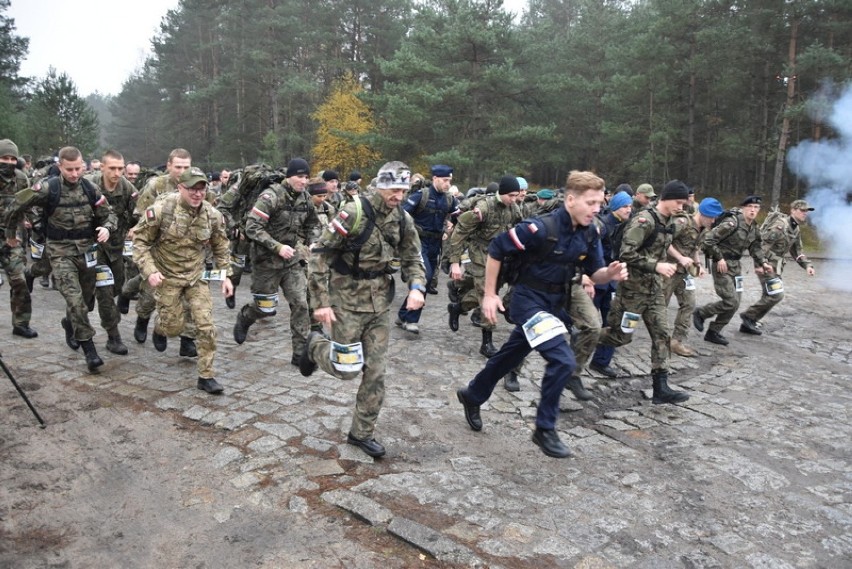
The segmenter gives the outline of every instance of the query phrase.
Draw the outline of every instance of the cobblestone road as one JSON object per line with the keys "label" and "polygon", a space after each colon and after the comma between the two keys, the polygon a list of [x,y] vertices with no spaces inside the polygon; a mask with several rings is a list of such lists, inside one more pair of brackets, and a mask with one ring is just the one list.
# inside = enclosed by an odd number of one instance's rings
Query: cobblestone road
{"label": "cobblestone road", "polygon": [[[176,339],[163,354],[132,340],[133,308],[120,327],[131,354],[116,357],[105,350],[106,333],[99,329],[96,342],[106,363],[99,374],[87,374],[82,354],[67,350],[59,323],[63,307],[59,293],[35,287],[33,325],[40,333],[38,344],[10,336],[4,327],[2,355],[23,377],[125,397],[169,424],[177,414],[220,434],[221,444],[209,449],[209,464],[256,509],[272,509],[285,502],[291,510],[307,515],[321,504],[333,504],[409,543],[450,566],[517,567],[738,567],[771,568],[849,567],[852,556],[852,510],[850,380],[852,302],[791,266],[785,276],[787,298],[766,320],[763,337],[743,336],[732,325],[724,332],[734,341],[726,348],[704,343],[695,331],[689,341],[702,355],[691,360],[674,356],[672,382],[692,396],[681,406],[650,405],[649,342],[645,330],[615,357],[626,376],[612,381],[586,375],[597,399],[581,405],[566,391],[558,430],[577,456],[563,461],[545,457],[530,440],[543,361],[535,355],[527,362],[518,394],[499,389],[483,410],[484,431],[476,433],[468,428],[454,393],[482,367],[478,330],[465,321],[455,335],[446,326],[444,280],[439,296],[429,296],[419,337],[392,330],[386,400],[375,437],[388,447],[388,455],[377,462],[344,442],[357,386],[319,373],[304,379],[290,363],[287,311],[252,327],[245,345],[235,345],[231,331],[236,314],[213,292],[219,338],[217,377],[226,389],[224,397],[210,397],[195,389],[195,361],[178,357]],[[743,308],[757,298],[757,280],[750,274]],[[699,303],[712,296],[712,282],[699,281]],[[238,306],[249,298],[247,281],[238,290]],[[495,344],[506,339],[508,328],[503,324],[495,333]],[[8,323],[8,304],[0,317]]]}

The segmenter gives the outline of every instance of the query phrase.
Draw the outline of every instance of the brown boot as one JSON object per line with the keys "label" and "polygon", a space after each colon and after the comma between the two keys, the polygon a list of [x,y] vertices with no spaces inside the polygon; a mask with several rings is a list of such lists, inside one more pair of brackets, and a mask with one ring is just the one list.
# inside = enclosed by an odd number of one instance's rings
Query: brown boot
{"label": "brown boot", "polygon": [[695,350],[684,344],[679,340],[672,338],[670,342],[670,348],[672,352],[683,357],[693,357],[697,356],[697,352]]}

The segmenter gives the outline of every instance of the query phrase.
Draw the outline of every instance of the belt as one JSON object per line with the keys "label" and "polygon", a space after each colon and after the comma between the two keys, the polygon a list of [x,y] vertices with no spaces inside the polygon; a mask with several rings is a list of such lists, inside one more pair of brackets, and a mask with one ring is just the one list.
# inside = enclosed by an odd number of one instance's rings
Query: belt
{"label": "belt", "polygon": [[534,279],[528,276],[522,275],[517,279],[516,284],[522,284],[530,288],[541,291],[551,293],[565,293],[567,288],[565,283],[555,284]]}

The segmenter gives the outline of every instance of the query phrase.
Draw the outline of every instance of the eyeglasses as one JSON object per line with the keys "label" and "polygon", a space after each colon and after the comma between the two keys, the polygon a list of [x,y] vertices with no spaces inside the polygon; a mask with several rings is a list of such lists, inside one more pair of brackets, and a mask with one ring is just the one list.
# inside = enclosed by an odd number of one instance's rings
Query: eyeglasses
{"label": "eyeglasses", "polygon": [[187,192],[192,193],[206,193],[207,189],[206,185],[202,187],[187,187],[185,188]]}

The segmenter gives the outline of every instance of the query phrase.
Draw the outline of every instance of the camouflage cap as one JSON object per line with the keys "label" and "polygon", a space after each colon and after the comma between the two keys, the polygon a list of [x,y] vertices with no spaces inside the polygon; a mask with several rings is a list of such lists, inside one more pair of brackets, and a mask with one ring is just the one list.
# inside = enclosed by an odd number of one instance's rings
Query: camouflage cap
{"label": "camouflage cap", "polygon": [[380,190],[385,189],[408,189],[411,175],[410,169],[405,163],[398,161],[392,161],[386,163],[380,168],[377,176],[376,189]]}
{"label": "camouflage cap", "polygon": [[647,183],[643,183],[636,189],[636,193],[644,195],[650,198],[658,197],[657,196],[652,185]]}
{"label": "camouflage cap", "polygon": [[805,200],[799,199],[793,201],[790,205],[791,210],[795,209],[805,211],[814,211],[814,208],[809,205]]}
{"label": "camouflage cap", "polygon": [[192,167],[183,172],[178,181],[179,184],[187,188],[191,188],[200,182],[208,183],[208,179],[205,173],[199,168]]}

